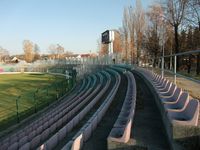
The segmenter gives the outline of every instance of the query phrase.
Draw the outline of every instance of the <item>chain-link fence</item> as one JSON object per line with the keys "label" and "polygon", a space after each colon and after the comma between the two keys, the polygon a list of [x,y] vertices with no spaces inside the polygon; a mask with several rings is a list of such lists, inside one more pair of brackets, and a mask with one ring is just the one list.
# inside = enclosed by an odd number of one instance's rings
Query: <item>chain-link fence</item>
{"label": "chain-link fence", "polygon": [[[54,71],[54,73],[59,73],[64,76],[61,76],[56,74],[48,78],[48,83],[47,85],[36,88],[34,91],[30,92],[25,91],[21,91],[22,94],[19,95],[14,98],[9,99],[9,103],[8,101],[6,107],[1,107],[1,101],[0,104],[1,109],[0,114],[0,131],[1,131],[11,125],[18,123],[34,113],[36,113],[52,103],[60,99],[65,94],[72,89],[72,87],[75,85],[76,79],[75,75],[70,73],[71,77],[66,79],[65,74],[61,74],[64,72],[65,68],[52,68],[52,71]],[[5,100],[4,99],[0,100],[5,102]]]}

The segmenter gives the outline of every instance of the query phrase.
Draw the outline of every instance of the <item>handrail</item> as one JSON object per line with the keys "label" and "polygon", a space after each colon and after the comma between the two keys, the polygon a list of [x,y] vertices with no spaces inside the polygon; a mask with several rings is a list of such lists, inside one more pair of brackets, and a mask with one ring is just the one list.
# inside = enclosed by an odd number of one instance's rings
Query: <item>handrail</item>
{"label": "handrail", "polygon": [[199,53],[200,53],[200,50],[194,50],[192,51],[182,52],[174,54],[161,56],[157,58],[170,57],[177,56],[190,54]]}

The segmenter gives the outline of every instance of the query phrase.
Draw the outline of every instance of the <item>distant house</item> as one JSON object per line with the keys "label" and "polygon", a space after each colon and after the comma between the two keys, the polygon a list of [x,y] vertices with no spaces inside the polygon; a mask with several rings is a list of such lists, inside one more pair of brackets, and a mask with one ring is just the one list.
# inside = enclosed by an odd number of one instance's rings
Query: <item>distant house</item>
{"label": "distant house", "polygon": [[12,57],[14,58],[10,61],[13,63],[18,63],[20,60],[16,57]]}
{"label": "distant house", "polygon": [[91,56],[90,54],[81,54],[81,56],[80,54],[81,58],[87,58]]}

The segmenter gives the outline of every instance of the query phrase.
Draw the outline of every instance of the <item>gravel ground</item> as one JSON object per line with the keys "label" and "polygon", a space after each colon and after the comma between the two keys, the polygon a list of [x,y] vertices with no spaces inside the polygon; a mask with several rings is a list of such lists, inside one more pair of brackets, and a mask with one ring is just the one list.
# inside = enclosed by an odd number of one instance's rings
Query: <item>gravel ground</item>
{"label": "gravel ground", "polygon": [[137,86],[137,99],[135,117],[133,122],[132,133],[131,138],[135,140],[136,145],[140,145],[148,148],[149,149],[155,150],[160,149],[164,150],[164,149],[168,150],[169,148],[167,137],[164,131],[164,126],[162,122],[161,116],[158,109],[154,99],[153,100],[153,95],[150,91],[145,83],[139,76],[135,75]]}

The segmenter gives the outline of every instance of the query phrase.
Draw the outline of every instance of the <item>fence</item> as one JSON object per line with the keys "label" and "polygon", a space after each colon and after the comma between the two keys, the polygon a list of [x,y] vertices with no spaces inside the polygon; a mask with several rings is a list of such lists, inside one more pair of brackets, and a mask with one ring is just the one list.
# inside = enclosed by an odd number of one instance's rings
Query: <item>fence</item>
{"label": "fence", "polygon": [[170,55],[162,56],[157,58],[151,59],[149,59],[147,65],[144,66],[146,67],[150,67],[160,69],[162,77],[163,75],[164,77],[164,72],[168,72],[172,74],[174,77],[174,81],[176,84],[176,78],[177,76],[181,76],[190,80],[200,83],[200,50],[193,50],[195,51],[191,51],[174,54]]}
{"label": "fence", "polygon": [[75,82],[75,77],[72,76],[72,78],[67,79],[64,77],[60,77],[56,75],[51,78],[48,79],[49,84],[46,86],[38,87],[34,92],[27,94],[29,95],[23,94],[19,95],[15,97],[12,101],[13,104],[6,108],[2,108],[5,110],[0,111],[0,131],[4,130],[7,127],[20,122],[29,116],[41,110],[45,107],[49,105],[60,98],[74,86]]}

